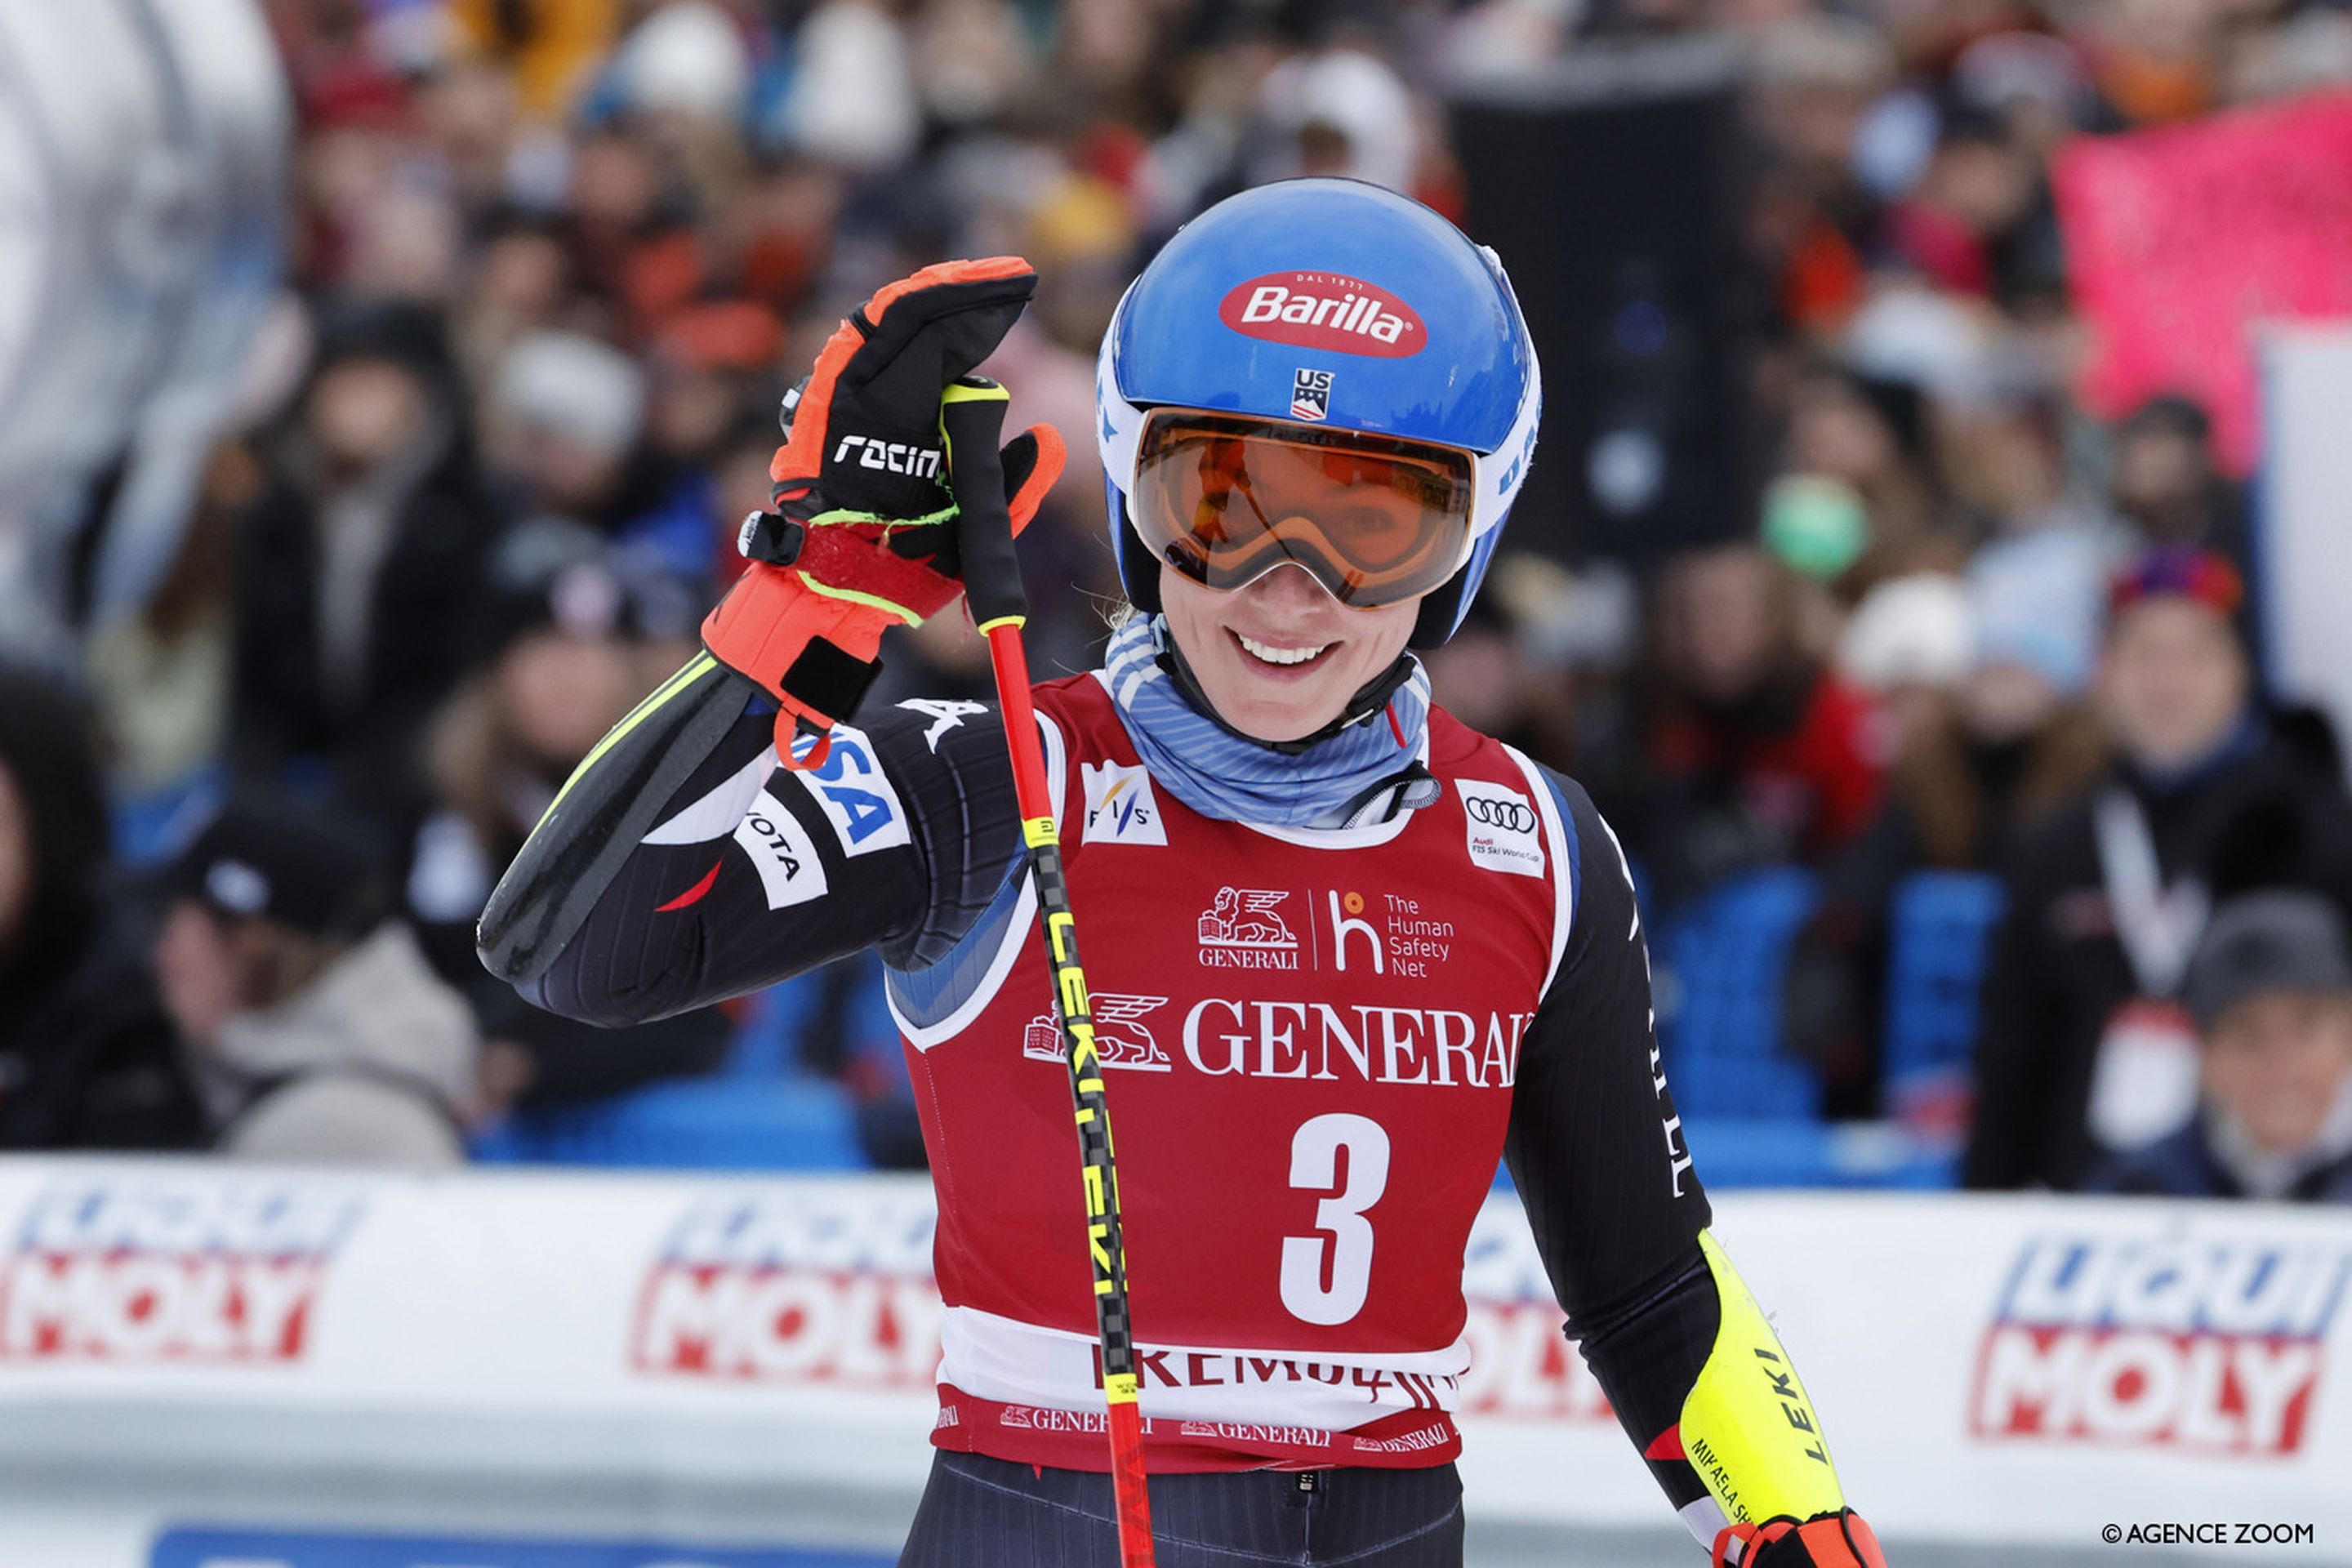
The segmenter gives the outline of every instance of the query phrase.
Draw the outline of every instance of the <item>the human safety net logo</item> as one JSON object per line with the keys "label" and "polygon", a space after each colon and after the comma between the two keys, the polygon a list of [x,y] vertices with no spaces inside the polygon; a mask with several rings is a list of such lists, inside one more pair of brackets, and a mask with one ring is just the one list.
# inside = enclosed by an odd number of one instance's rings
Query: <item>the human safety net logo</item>
{"label": "the human safety net logo", "polygon": [[2300,1451],[2326,1368],[2325,1340],[2352,1275],[2352,1248],[2241,1240],[2197,1240],[2107,1237],[2040,1237],[2025,1246],[1979,1348],[1971,1425],[1979,1437],[2067,1443],[2134,1444],[2268,1458]]}
{"label": "the human safety net logo", "polygon": [[641,1373],[705,1378],[929,1390],[939,1361],[941,1308],[930,1270],[934,1213],[928,1194],[845,1194],[834,1195],[710,1197],[693,1202],[676,1226],[643,1280],[632,1327],[630,1362]]}
{"label": "the human safety net logo", "polygon": [[100,1177],[53,1184],[33,1201],[0,1268],[0,1360],[241,1363],[296,1362],[305,1354],[318,1303],[339,1250],[364,1215],[364,1199],[352,1189],[331,1183]]}

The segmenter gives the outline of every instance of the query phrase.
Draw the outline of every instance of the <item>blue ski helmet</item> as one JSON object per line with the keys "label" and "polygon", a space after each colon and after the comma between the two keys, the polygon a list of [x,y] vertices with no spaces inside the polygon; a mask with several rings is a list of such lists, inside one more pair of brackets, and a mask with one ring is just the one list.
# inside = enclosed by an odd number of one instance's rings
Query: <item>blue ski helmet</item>
{"label": "blue ski helmet", "polygon": [[1373,184],[1337,178],[1303,178],[1255,188],[1222,201],[1180,229],[1126,291],[1103,342],[1097,370],[1097,430],[1105,468],[1111,538],[1128,599],[1148,612],[1160,608],[1156,559],[1135,531],[1129,507],[1144,413],[1160,405],[1232,413],[1444,444],[1475,455],[1473,525],[1454,576],[1423,597],[1411,646],[1433,647],[1451,637],[1480,584],[1533,453],[1540,407],[1540,375],[1531,338],[1498,258],[1426,206]]}

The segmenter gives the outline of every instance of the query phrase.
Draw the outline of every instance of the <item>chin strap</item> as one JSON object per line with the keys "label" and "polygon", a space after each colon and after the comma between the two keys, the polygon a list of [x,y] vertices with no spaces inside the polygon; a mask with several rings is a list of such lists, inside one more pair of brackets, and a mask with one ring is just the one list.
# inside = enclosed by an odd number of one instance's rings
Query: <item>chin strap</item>
{"label": "chin strap", "polygon": [[1443,793],[1442,786],[1430,770],[1416,761],[1360,792],[1345,808],[1344,826],[1361,827],[1391,821],[1402,811],[1417,809],[1434,804]]}

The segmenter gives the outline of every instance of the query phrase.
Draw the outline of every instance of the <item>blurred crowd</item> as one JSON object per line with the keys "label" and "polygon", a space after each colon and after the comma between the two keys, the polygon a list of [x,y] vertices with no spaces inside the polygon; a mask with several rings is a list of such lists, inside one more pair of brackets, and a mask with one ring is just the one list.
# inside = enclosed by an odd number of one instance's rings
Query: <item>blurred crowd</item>
{"label": "blurred crowd", "polygon": [[[710,1071],[751,1037],[853,1087],[877,1161],[917,1159],[894,1047],[862,971],[630,1031],[592,1031],[526,1009],[473,962],[470,926],[498,873],[595,739],[693,649],[699,617],[731,579],[735,522],[764,502],[779,399],[841,317],[880,283],[940,258],[1019,251],[1042,273],[1036,304],[991,365],[1027,420],[1069,432],[1078,458],[1024,542],[1041,674],[1087,668],[1118,591],[1089,455],[1094,351],[1126,280],[1189,214],[1243,185],[1303,173],[1354,174],[1465,212],[1444,105],[1462,84],[1538,71],[1597,38],[1719,33],[1747,49],[1758,172],[1745,246],[1768,304],[1756,383],[1774,474],[1756,516],[1723,519],[1719,543],[1637,563],[1533,550],[1500,561],[1468,626],[1430,660],[1440,700],[1580,780],[1617,825],[1660,919],[1763,867],[1811,867],[1823,891],[1789,960],[1782,1046],[1819,1065],[1828,1116],[1884,1116],[1881,1047],[1891,900],[1923,869],[1999,875],[2008,910],[1991,943],[1973,1104],[1949,1108],[1970,1184],[2352,1199],[2352,802],[2327,725],[2261,686],[2244,484],[2218,462],[2208,409],[2173,396],[2102,422],[2072,396],[2089,344],[2070,289],[2048,170],[2060,143],[2352,82],[2352,12],[2297,0],[268,0],[299,120],[285,294],[265,326],[175,564],[145,612],[71,648],[23,650],[0,688],[0,1147],[217,1148],[259,1156],[449,1163],[497,1116]],[[897,638],[873,703],[987,692],[985,649],[953,616]]]}

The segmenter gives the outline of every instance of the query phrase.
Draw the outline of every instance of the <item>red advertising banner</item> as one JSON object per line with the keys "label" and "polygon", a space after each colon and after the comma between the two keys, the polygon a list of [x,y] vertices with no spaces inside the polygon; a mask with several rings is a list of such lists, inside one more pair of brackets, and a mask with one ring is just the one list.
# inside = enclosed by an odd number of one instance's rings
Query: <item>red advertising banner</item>
{"label": "red advertising banner", "polygon": [[2093,411],[2115,418],[2160,393],[2192,396],[2211,412],[2222,464],[2242,476],[2260,458],[2259,408],[2249,324],[2263,320],[2352,317],[2352,93],[2338,92],[2220,115],[2184,125],[2118,136],[2078,138],[2063,150],[2053,166],[2054,189],[2074,290],[2097,342],[2080,393]]}

